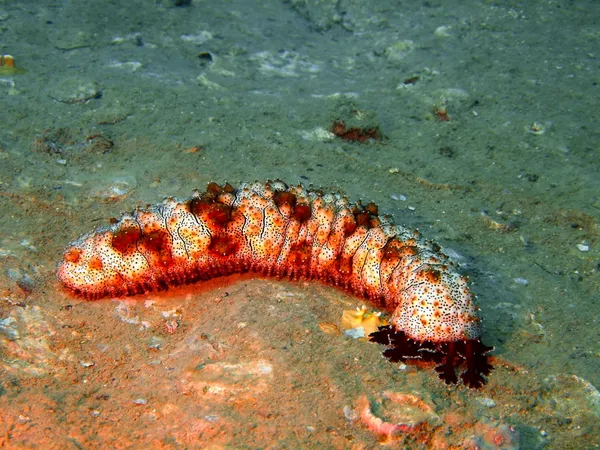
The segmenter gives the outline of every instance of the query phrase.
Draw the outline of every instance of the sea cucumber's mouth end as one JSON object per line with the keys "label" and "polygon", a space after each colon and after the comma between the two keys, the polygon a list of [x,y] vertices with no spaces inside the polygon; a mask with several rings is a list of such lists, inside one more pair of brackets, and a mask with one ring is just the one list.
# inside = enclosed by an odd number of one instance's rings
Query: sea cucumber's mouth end
{"label": "sea cucumber's mouth end", "polygon": [[68,264],[64,261],[59,262],[55,274],[57,279],[61,286],[65,289],[70,290],[72,289],[71,285],[71,281],[69,276],[69,272],[66,266]]}
{"label": "sea cucumber's mouth end", "polygon": [[68,248],[64,251],[62,260],[59,262],[56,271],[56,277],[59,283],[65,292],[75,297],[90,300],[94,300],[106,297],[110,294],[106,290],[105,274],[102,273],[102,264],[100,258],[86,254],[84,250],[75,245]]}

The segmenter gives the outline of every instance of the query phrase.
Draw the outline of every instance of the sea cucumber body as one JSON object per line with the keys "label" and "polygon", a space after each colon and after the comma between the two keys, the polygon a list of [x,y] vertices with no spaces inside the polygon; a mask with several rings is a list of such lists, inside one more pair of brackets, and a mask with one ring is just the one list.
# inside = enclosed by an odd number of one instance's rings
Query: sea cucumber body
{"label": "sea cucumber body", "polygon": [[76,294],[91,299],[113,296],[130,295],[233,273],[254,272],[269,276],[318,279],[371,299],[392,313],[391,326],[411,339],[435,343],[472,340],[480,338],[480,318],[466,279],[453,270],[453,265],[437,246],[422,239],[419,233],[391,223],[388,218],[378,216],[375,209],[352,204],[340,194],[327,194],[300,186],[290,187],[279,181],[243,184],[237,188],[212,186],[204,193],[195,192],[188,200],[166,199],[160,204],[122,216],[118,222],[82,236],[67,247],[57,273],[59,280]]}

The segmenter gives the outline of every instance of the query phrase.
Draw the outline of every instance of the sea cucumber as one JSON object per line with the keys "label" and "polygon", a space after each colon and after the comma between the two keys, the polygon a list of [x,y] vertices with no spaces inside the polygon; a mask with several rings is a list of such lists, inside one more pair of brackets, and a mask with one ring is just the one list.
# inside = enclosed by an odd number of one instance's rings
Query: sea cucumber
{"label": "sea cucumber", "polygon": [[455,271],[453,264],[437,245],[424,240],[418,232],[393,224],[388,217],[380,216],[376,205],[351,204],[342,194],[328,194],[299,185],[290,187],[282,181],[242,184],[237,188],[210,183],[204,193],[195,190],[191,198],[184,200],[169,198],[155,206],[139,208],[110,225],[85,234],[68,246],[58,267],[57,276],[61,283],[75,294],[89,299],[138,294],[234,273],[251,272],[267,276],[316,279],[369,299],[392,314],[390,324],[371,334],[369,339],[387,346],[383,354],[393,361],[412,361],[436,362],[439,376],[448,383],[457,383],[455,368],[464,364],[467,368],[460,377],[468,387],[481,388],[492,368],[486,354],[492,349],[482,344],[479,311],[466,279]]}

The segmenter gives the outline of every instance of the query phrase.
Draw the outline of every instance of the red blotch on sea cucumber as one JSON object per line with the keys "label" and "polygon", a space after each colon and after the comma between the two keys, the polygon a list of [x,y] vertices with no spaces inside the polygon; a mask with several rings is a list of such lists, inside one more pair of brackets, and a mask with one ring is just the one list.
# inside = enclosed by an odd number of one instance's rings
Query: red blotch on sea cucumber
{"label": "red blotch on sea cucumber", "polygon": [[122,253],[124,253],[131,249],[135,246],[142,236],[141,230],[137,227],[127,227],[123,228],[119,228],[115,232],[112,239],[112,245],[114,249]]}
{"label": "red blotch on sea cucumber", "polygon": [[311,216],[311,207],[308,205],[298,205],[294,210],[294,218],[300,222],[302,223],[307,221]]}
{"label": "red blotch on sea cucumber", "polygon": [[482,344],[479,312],[465,278],[452,270],[453,266],[438,245],[423,240],[419,233],[394,224],[386,217],[380,217],[376,204],[352,204],[340,194],[328,194],[300,186],[290,187],[280,181],[243,184],[236,188],[210,183],[204,193],[195,192],[189,200],[166,199],[158,205],[136,210],[108,226],[82,236],[66,249],[56,273],[62,284],[76,294],[89,299],[135,294],[234,273],[253,272],[258,274],[317,279],[370,299],[392,313],[390,324],[371,334],[369,339],[387,346],[383,354],[393,361],[434,363],[441,378],[449,383],[457,383],[456,367],[467,366],[460,377],[467,386],[480,388],[491,370],[487,355],[491,348]]}
{"label": "red blotch on sea cucumber", "polygon": [[166,267],[171,265],[173,259],[171,253],[171,243],[168,233],[162,230],[156,230],[142,236],[140,240],[140,243],[145,246],[147,250],[157,256],[157,260],[161,266]]}
{"label": "red blotch on sea cucumber", "polygon": [[96,255],[91,258],[90,259],[88,263],[88,268],[92,270],[99,271],[103,269],[103,264],[101,258],[97,255]]}
{"label": "red blotch on sea cucumber", "polygon": [[63,256],[64,260],[74,264],[78,263],[80,257],[82,253],[81,249],[75,248],[71,248],[67,250],[66,250]]}
{"label": "red blotch on sea cucumber", "polygon": [[239,249],[239,245],[234,241],[227,237],[223,236],[216,236],[211,242],[209,249],[213,254],[224,257],[234,255],[237,251]]}

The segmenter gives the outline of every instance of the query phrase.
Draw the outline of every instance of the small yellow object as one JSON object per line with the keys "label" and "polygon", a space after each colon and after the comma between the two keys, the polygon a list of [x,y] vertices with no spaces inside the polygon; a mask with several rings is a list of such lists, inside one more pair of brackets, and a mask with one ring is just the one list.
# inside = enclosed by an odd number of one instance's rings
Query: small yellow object
{"label": "small yellow object", "polygon": [[5,75],[12,75],[25,73],[25,69],[18,68],[16,67],[14,57],[10,55],[0,55],[0,76]]}
{"label": "small yellow object", "polygon": [[0,66],[8,68],[15,68],[15,66],[14,57],[10,55],[4,55],[0,56]]}
{"label": "small yellow object", "polygon": [[362,327],[364,330],[365,336],[367,336],[375,331],[377,331],[378,327],[386,325],[387,321],[381,318],[381,312],[369,312],[364,304],[361,308],[357,308],[354,310],[344,310],[342,314],[341,323],[342,328],[346,329],[350,329]]}

